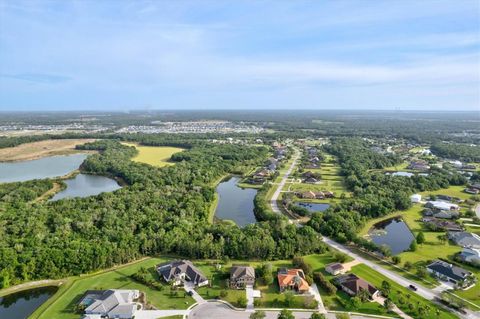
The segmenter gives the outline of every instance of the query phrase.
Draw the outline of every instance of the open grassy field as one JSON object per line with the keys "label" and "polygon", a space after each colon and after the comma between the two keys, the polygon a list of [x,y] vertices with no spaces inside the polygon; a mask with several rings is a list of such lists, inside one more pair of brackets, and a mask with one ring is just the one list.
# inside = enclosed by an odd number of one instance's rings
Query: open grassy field
{"label": "open grassy field", "polygon": [[31,319],[78,319],[80,315],[74,311],[75,305],[86,290],[99,289],[138,289],[146,294],[147,302],[159,309],[185,309],[194,303],[193,298],[184,295],[183,291],[179,291],[177,296],[170,295],[170,289],[166,283],[162,291],[152,289],[144,285],[133,280],[129,276],[136,272],[142,267],[144,267],[152,271],[152,276],[157,276],[153,267],[159,263],[166,261],[166,258],[148,258],[137,262],[96,274],[68,278],[55,295],[34,312]]}
{"label": "open grassy field", "polygon": [[151,146],[141,146],[137,144],[127,143],[123,143],[123,144],[136,147],[139,153],[131,160],[147,164],[158,167],[162,167],[168,165],[174,165],[170,160],[171,156],[176,153],[183,151],[185,149],[175,147],[171,147],[163,146],[159,147]]}
{"label": "open grassy field", "polygon": [[[386,281],[390,283],[391,289],[389,296],[396,305],[405,312],[415,318],[434,319],[439,319],[456,318],[456,316],[442,309],[438,315],[437,315],[435,311],[438,307],[431,302],[413,293],[409,290],[377,272],[365,265],[361,264],[352,268],[352,272],[361,278],[378,288],[382,287],[382,282]],[[420,314],[418,311],[418,305],[429,306],[429,311],[425,314]],[[411,310],[407,306],[407,302],[412,303],[415,309]],[[406,303],[399,302],[402,297]]]}
{"label": "open grassy field", "polygon": [[[8,162],[30,160],[36,159],[49,156],[60,155],[65,155],[81,152],[76,150],[74,146],[94,141],[94,139],[60,139],[58,140],[48,140],[29,143],[22,144],[14,147],[0,149],[0,161],[4,162]],[[86,151],[80,151],[83,153]]]}

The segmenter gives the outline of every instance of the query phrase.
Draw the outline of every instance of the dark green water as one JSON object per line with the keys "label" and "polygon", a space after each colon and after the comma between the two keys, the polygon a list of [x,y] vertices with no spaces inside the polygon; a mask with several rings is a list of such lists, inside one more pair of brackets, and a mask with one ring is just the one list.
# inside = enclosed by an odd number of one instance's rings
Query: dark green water
{"label": "dark green water", "polygon": [[57,291],[58,287],[43,287],[23,291],[11,294],[0,298],[0,318],[5,319],[26,319],[41,305],[46,301]]}
{"label": "dark green water", "polygon": [[241,178],[234,176],[222,182],[217,186],[216,190],[219,196],[218,204],[215,212],[215,216],[220,219],[226,219],[233,220],[238,226],[243,226],[257,222],[253,211],[254,207],[253,200],[258,190],[252,189],[242,189],[236,185]]}
{"label": "dark green water", "polygon": [[64,198],[81,197],[86,197],[99,194],[103,192],[111,192],[122,187],[113,179],[107,177],[101,176],[92,175],[84,174],[78,174],[73,178],[65,181],[67,188],[61,191],[52,197],[51,201],[59,200]]}

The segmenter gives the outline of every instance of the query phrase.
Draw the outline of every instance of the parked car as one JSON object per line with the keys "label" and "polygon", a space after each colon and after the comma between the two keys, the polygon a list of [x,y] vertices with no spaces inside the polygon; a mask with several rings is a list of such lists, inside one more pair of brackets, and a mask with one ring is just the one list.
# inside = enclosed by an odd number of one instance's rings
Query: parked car
{"label": "parked car", "polygon": [[414,291],[417,291],[417,287],[411,284],[410,284],[408,288]]}

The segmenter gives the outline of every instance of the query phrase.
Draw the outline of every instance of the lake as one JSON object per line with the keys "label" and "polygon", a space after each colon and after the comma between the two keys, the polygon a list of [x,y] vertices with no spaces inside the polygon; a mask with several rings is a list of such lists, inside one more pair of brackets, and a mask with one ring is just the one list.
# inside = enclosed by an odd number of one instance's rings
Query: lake
{"label": "lake", "polygon": [[307,209],[311,212],[322,212],[328,209],[330,206],[329,204],[321,203],[302,202],[296,202],[295,204],[299,206]]}
{"label": "lake", "polygon": [[17,162],[0,163],[0,182],[16,182],[37,179],[53,178],[65,175],[79,168],[81,164],[87,156],[87,154],[72,154],[74,155],[60,156],[52,156],[34,160]]}
{"label": "lake", "polygon": [[215,216],[220,219],[224,219],[233,220],[238,225],[242,227],[249,224],[255,223],[256,221],[254,213],[254,198],[258,190],[246,188],[244,190],[236,185],[241,178],[237,176],[233,176],[223,181],[217,186],[216,191],[219,197],[218,204],[215,211]]}
{"label": "lake", "polygon": [[97,195],[103,192],[111,192],[122,187],[113,179],[107,177],[94,175],[82,174],[77,174],[74,178],[63,181],[67,184],[67,188],[54,195],[50,200],[53,201],[59,200],[64,198],[81,197],[86,197],[90,196]]}
{"label": "lake", "polygon": [[40,287],[42,288],[37,288],[14,293],[0,298],[0,318],[17,319],[24,319],[31,315],[35,310],[47,300],[57,291],[58,287]]}
{"label": "lake", "polygon": [[382,222],[375,224],[369,232],[372,241],[376,244],[380,246],[385,245],[391,248],[392,255],[396,255],[404,251],[408,250],[411,243],[414,237],[410,230],[404,221],[400,218],[393,218]]}

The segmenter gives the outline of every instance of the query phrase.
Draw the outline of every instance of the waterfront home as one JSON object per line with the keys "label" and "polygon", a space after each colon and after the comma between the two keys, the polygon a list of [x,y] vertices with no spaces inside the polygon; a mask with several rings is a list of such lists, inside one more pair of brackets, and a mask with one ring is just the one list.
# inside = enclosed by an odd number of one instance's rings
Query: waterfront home
{"label": "waterfront home", "polygon": [[463,230],[462,226],[452,221],[439,219],[435,217],[423,217],[422,220],[431,230],[436,231],[448,231],[459,232]]}
{"label": "waterfront home", "polygon": [[255,271],[253,267],[247,266],[237,265],[233,265],[230,271],[230,275],[229,284],[230,287],[236,289],[242,289],[248,286],[253,286],[255,282]]}
{"label": "waterfront home", "polygon": [[87,291],[79,303],[82,307],[86,307],[84,311],[87,318],[95,317],[129,319],[134,318],[136,311],[142,308],[141,304],[137,303],[136,301],[140,296],[139,290],[119,290],[109,289],[111,290]]}
{"label": "waterfront home", "polygon": [[362,290],[366,290],[369,294],[371,299],[377,296],[379,292],[375,287],[364,280],[360,278],[354,274],[346,274],[348,275],[343,275],[335,279],[335,281],[340,288],[350,296],[355,296]]}
{"label": "waterfront home", "polygon": [[175,260],[175,261],[164,263],[157,266],[157,271],[159,275],[163,277],[165,281],[174,285],[175,286],[181,285],[185,281],[192,283],[196,286],[200,287],[208,284],[208,280],[204,274],[188,260]]}
{"label": "waterfront home", "polygon": [[280,291],[283,292],[286,290],[291,290],[295,291],[299,293],[304,293],[308,291],[310,287],[305,278],[304,273],[302,269],[294,269],[280,268],[277,275],[279,286]]}
{"label": "waterfront home", "polygon": [[447,237],[458,245],[465,248],[473,248],[480,249],[480,238],[477,234],[465,232],[449,232]]}
{"label": "waterfront home", "polygon": [[466,287],[470,285],[474,282],[474,278],[471,272],[464,269],[451,264],[440,260],[436,260],[427,266],[427,271],[434,276],[441,280],[446,281],[453,283],[458,287],[462,288]]}
{"label": "waterfront home", "polygon": [[458,253],[458,257],[461,261],[470,263],[478,265],[480,265],[480,249],[472,248],[463,248],[462,252]]}
{"label": "waterfront home", "polygon": [[327,264],[325,267],[325,271],[331,274],[337,276],[335,275],[343,274],[346,270],[342,264],[337,262],[335,262],[333,263]]}

